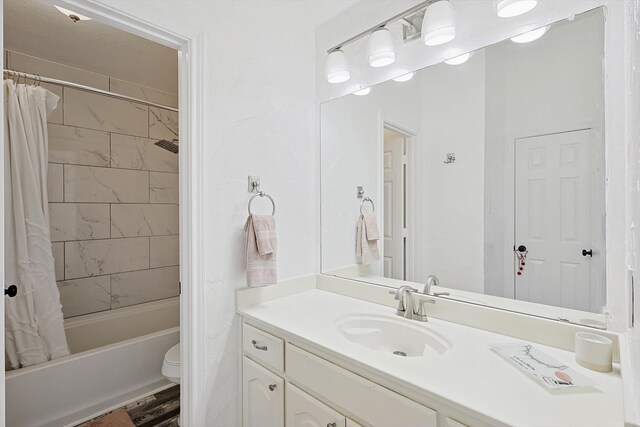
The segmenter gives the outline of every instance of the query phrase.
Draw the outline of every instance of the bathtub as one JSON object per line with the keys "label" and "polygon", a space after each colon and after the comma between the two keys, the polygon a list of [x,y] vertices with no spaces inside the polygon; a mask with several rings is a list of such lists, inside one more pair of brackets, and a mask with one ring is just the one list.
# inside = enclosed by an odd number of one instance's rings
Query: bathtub
{"label": "bathtub", "polygon": [[59,427],[73,424],[122,405],[140,396],[160,390],[170,385],[161,374],[161,367],[164,355],[169,348],[179,342],[179,297],[65,320],[65,329],[72,355],[64,358],[34,366],[6,372],[6,425],[12,427]]}

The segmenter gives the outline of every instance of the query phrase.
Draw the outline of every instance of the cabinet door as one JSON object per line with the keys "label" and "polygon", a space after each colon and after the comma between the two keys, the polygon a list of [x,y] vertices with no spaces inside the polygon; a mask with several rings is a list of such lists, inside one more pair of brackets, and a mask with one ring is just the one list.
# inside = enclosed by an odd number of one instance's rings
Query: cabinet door
{"label": "cabinet door", "polygon": [[304,392],[287,382],[286,403],[286,427],[346,427],[346,418],[340,414]]}
{"label": "cabinet door", "polygon": [[284,380],[246,357],[243,358],[243,427],[284,427]]}

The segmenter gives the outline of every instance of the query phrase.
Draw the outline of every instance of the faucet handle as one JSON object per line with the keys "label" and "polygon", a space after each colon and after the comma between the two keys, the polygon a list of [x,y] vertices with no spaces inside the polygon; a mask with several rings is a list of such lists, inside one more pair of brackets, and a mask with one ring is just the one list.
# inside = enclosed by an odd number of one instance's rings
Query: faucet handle
{"label": "faucet handle", "polygon": [[424,322],[428,321],[428,317],[426,311],[425,304],[429,303],[430,304],[435,304],[436,302],[435,300],[429,299],[421,299],[420,301],[419,299],[419,304],[417,312],[415,314],[414,319],[419,321]]}

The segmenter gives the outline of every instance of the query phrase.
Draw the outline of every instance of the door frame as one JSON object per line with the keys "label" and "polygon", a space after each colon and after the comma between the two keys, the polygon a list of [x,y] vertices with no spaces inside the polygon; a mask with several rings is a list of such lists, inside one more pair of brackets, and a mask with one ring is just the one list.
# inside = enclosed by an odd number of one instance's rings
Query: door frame
{"label": "door frame", "polygon": [[[405,187],[405,208],[407,236],[405,240],[406,244],[404,252],[405,258],[405,267],[406,275],[405,280],[412,281],[415,277],[417,273],[418,259],[418,255],[417,251],[419,247],[417,239],[418,234],[416,217],[417,199],[416,177],[417,137],[417,133],[381,116],[379,121],[380,125],[379,130],[379,170],[382,171],[384,162],[384,130],[385,128],[404,135],[407,160],[407,169]],[[384,174],[380,173],[378,194],[380,194],[380,203],[382,209],[384,206]],[[384,254],[384,239],[381,239],[380,253]]]}
{"label": "door frame", "polygon": [[[206,406],[205,369],[205,347],[204,272],[203,251],[204,219],[203,215],[204,185],[203,179],[204,103],[205,64],[206,54],[204,32],[191,36],[179,34],[144,21],[136,17],[100,3],[96,0],[57,0],[56,4],[93,18],[103,23],[177,50],[179,54],[178,64],[179,72],[179,138],[181,142],[179,161],[180,172],[179,176],[180,258],[180,279],[181,283],[180,308],[181,375],[180,393],[182,422],[184,426],[196,426],[205,425]],[[4,371],[0,376],[1,385],[0,413],[4,413]],[[0,150],[0,179],[4,179],[3,164],[3,150]],[[0,220],[4,211],[3,202],[0,202]],[[4,316],[0,316],[0,325],[4,327]],[[4,127],[1,126],[0,137],[4,138]],[[4,265],[0,264],[0,273],[4,274]],[[4,426],[4,417],[1,417],[0,426]],[[3,255],[3,244],[0,248],[0,255]],[[2,229],[0,237],[4,238]],[[3,341],[0,349],[4,349]],[[0,113],[4,114],[1,106]]]}
{"label": "door frame", "polygon": [[[504,192],[505,202],[505,226],[506,230],[504,244],[504,297],[515,299],[515,278],[514,274],[515,258],[512,248],[515,243],[515,175],[516,154],[515,145],[519,139],[585,130],[589,130],[592,138],[592,156],[599,152],[602,156],[601,170],[592,173],[592,182],[604,182],[606,173],[605,143],[603,127],[603,122],[592,120],[569,122],[562,125],[538,127],[507,134],[505,140],[505,167],[506,175]],[[600,310],[604,308],[606,303],[606,289],[604,293],[596,289],[598,283],[602,282],[606,283],[606,272],[608,268],[609,260],[606,251],[606,231],[605,222],[594,219],[595,229],[592,233],[592,239],[596,232],[603,235],[603,244],[600,249],[603,253],[604,259],[604,271],[600,271],[599,281],[591,274],[592,310],[595,306]],[[605,203],[601,206],[596,204],[601,201],[597,199],[596,203],[592,203],[592,212],[605,212]],[[602,193],[606,198],[606,187]],[[598,141],[603,141],[599,146]]]}

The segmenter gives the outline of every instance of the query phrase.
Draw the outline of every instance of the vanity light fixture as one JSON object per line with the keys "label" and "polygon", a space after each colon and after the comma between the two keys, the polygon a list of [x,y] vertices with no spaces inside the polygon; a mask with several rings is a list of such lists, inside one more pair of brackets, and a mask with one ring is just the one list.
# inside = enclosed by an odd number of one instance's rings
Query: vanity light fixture
{"label": "vanity light fixture", "polygon": [[329,53],[326,62],[326,78],[329,83],[340,83],[348,81],[350,78],[350,73],[344,52],[338,48]]}
{"label": "vanity light fixture", "polygon": [[368,60],[370,66],[376,68],[386,66],[392,64],[395,60],[395,50],[392,36],[388,29],[384,27],[380,27],[370,34],[367,41],[366,52]]}
{"label": "vanity light fixture", "polygon": [[522,34],[511,38],[512,41],[520,44],[532,42],[540,38],[547,32],[551,25],[547,25],[547,26],[535,29]]}
{"label": "vanity light fixture", "polygon": [[448,0],[440,0],[428,6],[422,25],[422,35],[425,45],[430,46],[434,46],[443,44],[453,40],[456,36],[456,13],[454,8]]}
{"label": "vanity light fixture", "polygon": [[444,61],[446,64],[451,65],[460,65],[468,61],[473,54],[473,52],[468,52],[463,54],[462,54]]}
{"label": "vanity light fixture", "polygon": [[327,50],[326,71],[326,78],[329,83],[341,83],[349,80],[350,74],[345,55],[342,49],[351,44],[362,39],[367,38],[365,58],[371,67],[382,67],[394,63],[396,56],[395,47],[391,33],[387,27],[388,24],[399,23],[403,26],[403,40],[407,42],[420,35],[419,30],[422,26],[421,21],[424,9],[435,2],[445,0],[424,0],[418,4],[394,16],[347,39]]}
{"label": "vanity light fixture", "polygon": [[399,76],[395,78],[393,78],[394,81],[399,82],[406,82],[410,80],[414,77],[415,73],[416,72],[406,72],[406,73]]}
{"label": "vanity light fixture", "polygon": [[371,87],[367,87],[354,92],[353,91],[353,95],[359,96],[363,96],[368,95],[371,91]]}
{"label": "vanity light fixture", "polygon": [[59,6],[58,5],[54,5],[55,8],[62,13],[70,18],[74,23],[80,21],[88,21],[92,19],[93,18],[88,17]]}
{"label": "vanity light fixture", "polygon": [[521,15],[530,11],[537,6],[538,0],[494,0],[494,9],[498,17],[505,18],[513,17]]}

